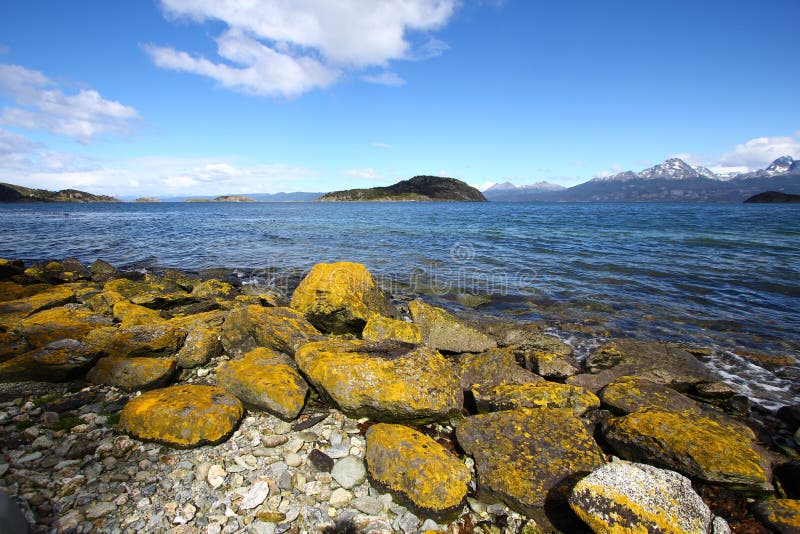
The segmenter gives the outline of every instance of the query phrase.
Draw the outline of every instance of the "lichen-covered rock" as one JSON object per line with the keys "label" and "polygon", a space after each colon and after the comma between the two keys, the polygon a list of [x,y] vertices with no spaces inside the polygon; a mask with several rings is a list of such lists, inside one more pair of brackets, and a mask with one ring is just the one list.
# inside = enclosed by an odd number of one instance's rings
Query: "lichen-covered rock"
{"label": "lichen-covered rock", "polygon": [[113,304],[112,311],[114,319],[125,326],[146,325],[165,322],[158,312],[152,309],[143,306],[137,305],[127,301],[118,301]]}
{"label": "lichen-covered rock", "polygon": [[524,360],[525,367],[537,374],[549,379],[556,380],[564,379],[579,372],[578,366],[573,356],[574,352],[573,348],[555,336],[540,334],[531,334],[517,347]]}
{"label": "lichen-covered rock", "polygon": [[605,387],[600,393],[600,398],[604,405],[608,406],[618,413],[626,414],[646,409],[657,409],[669,411],[691,411],[700,412],[698,405],[691,399],[680,393],[666,386],[635,376],[625,376],[619,378]]}
{"label": "lichen-covered rock", "polygon": [[186,448],[218,443],[228,438],[242,418],[244,410],[240,401],[232,394],[218,387],[202,385],[179,385],[147,392],[129,401],[122,410],[119,422],[120,430],[140,439],[154,441],[181,448]]}
{"label": "lichen-covered rock", "polygon": [[114,291],[129,299],[132,303],[155,309],[163,309],[188,304],[198,300],[185,291],[176,284],[149,276],[145,281],[136,281],[123,278],[111,280],[103,286],[103,291]]}
{"label": "lichen-covered rock", "polygon": [[19,322],[32,314],[52,308],[58,307],[75,301],[76,299],[74,291],[68,287],[61,286],[57,286],[23,298],[7,301],[0,304],[0,330],[9,330],[16,326]]}
{"label": "lichen-covered rock", "polygon": [[367,417],[386,422],[428,422],[447,418],[459,412],[463,403],[463,394],[454,368],[443,356],[433,349],[394,342],[372,343],[360,340],[339,341],[307,343],[298,349],[295,358],[301,370],[322,395],[338,406],[345,413],[354,417]]}
{"label": "lichen-covered rock", "polygon": [[104,283],[114,278],[120,277],[121,274],[115,267],[101,259],[96,259],[89,268],[91,275],[91,279],[96,282]]}
{"label": "lichen-covered rock", "polygon": [[127,298],[120,294],[114,291],[100,291],[102,292],[93,293],[83,298],[80,302],[98,314],[109,316],[113,316],[113,306],[119,302],[128,302]]}
{"label": "lichen-covered rock", "polygon": [[422,342],[420,330],[418,326],[412,323],[383,316],[374,313],[369,319],[366,324],[362,333],[362,338],[368,341],[376,342],[388,340],[399,341],[412,344],[419,344]]}
{"label": "lichen-covered rock", "polygon": [[78,260],[74,258],[67,258],[60,262],[53,261],[45,264],[36,264],[24,270],[25,275],[31,279],[47,283],[74,282],[80,280],[88,280],[91,276],[90,271]]}
{"label": "lichen-covered rock", "polygon": [[224,362],[217,370],[217,385],[231,392],[247,405],[269,412],[285,420],[295,419],[303,408],[308,390],[307,384],[294,367],[291,358],[283,354],[261,347],[247,353],[241,359]]}
{"label": "lichen-covered rock", "polygon": [[237,290],[229,283],[214,279],[210,279],[198,284],[194,286],[191,295],[195,297],[204,299],[225,298],[232,298],[237,294]]}
{"label": "lichen-covered rock", "polygon": [[70,339],[83,340],[92,330],[112,324],[110,319],[96,315],[92,311],[73,307],[58,307],[39,312],[28,317],[19,323],[18,330],[32,347],[40,347],[61,339]]}
{"label": "lichen-covered rock", "polygon": [[622,457],[629,460],[648,463],[676,470],[686,475],[714,484],[729,486],[741,491],[757,495],[772,491],[771,476],[768,462],[756,448],[753,433],[740,424],[728,423],[702,416],[694,412],[674,412],[650,410],[632,413],[626,416],[612,419],[605,424],[603,430],[607,442]]}
{"label": "lichen-covered rock", "polygon": [[16,332],[0,331],[0,362],[7,360],[14,356],[22,354],[28,351],[30,348],[25,340]]}
{"label": "lichen-covered rock", "polygon": [[336,263],[319,263],[314,266],[294,291],[290,306],[305,316],[317,328],[324,333],[342,334],[349,333],[360,335],[368,319],[374,314],[378,314],[393,318],[399,318],[398,312],[391,304],[388,297],[379,287],[366,267],[359,263],[340,262]]}
{"label": "lichen-covered rock", "polygon": [[207,364],[210,360],[218,356],[222,353],[223,347],[219,337],[221,331],[218,327],[199,325],[189,331],[180,350],[175,355],[176,361],[179,367],[186,369],[195,367]]}
{"label": "lichen-covered rock", "polygon": [[604,463],[602,453],[582,422],[567,409],[518,409],[468,417],[457,426],[456,435],[459,444],[475,461],[479,490],[506,503],[509,507],[534,519],[546,529],[551,522],[559,523],[570,515],[567,502],[575,482]]}
{"label": "lichen-covered rock", "polygon": [[570,408],[575,415],[580,415],[591,409],[599,408],[600,404],[598,397],[584,388],[547,381],[517,385],[501,385],[490,388],[478,388],[473,390],[477,409],[481,413],[509,410],[520,408]]}
{"label": "lichen-covered rock", "polygon": [[467,352],[482,352],[496,347],[496,342],[485,334],[465,324],[452,315],[440,308],[427,304],[417,298],[409,303],[409,310],[415,323],[419,326],[423,343],[428,346],[443,351],[460,353]]}
{"label": "lichen-covered rock", "polygon": [[227,354],[234,359],[258,347],[267,347],[290,355],[294,354],[298,346],[310,341],[318,341],[325,338],[302,315],[293,309],[282,307],[275,307],[267,308],[255,305],[250,305],[233,309],[227,316],[221,330],[221,341]]}
{"label": "lichen-covered rock", "polygon": [[48,381],[65,381],[73,379],[79,376],[89,368],[101,355],[99,351],[74,339],[60,339],[40,348],[16,356],[0,364],[0,382],[31,380]]}
{"label": "lichen-covered rock", "polygon": [[754,510],[755,514],[766,524],[777,533],[782,534],[800,534],[800,500],[790,499],[769,499],[755,505]]}
{"label": "lichen-covered rock", "polygon": [[391,493],[419,515],[440,519],[446,519],[458,513],[465,503],[471,480],[470,470],[460,460],[431,438],[406,426],[381,423],[370,427],[366,435],[366,461],[369,477],[373,484]]}
{"label": "lichen-covered rock", "polygon": [[580,518],[591,527],[594,532],[616,533],[631,532],[654,532],[674,534],[726,534],[730,532],[724,519],[713,517],[709,508],[692,488],[690,480],[676,472],[645,465],[621,461],[616,461],[602,466],[577,483],[570,498],[570,505]]}
{"label": "lichen-covered rock", "polygon": [[4,280],[23,274],[24,270],[24,264],[22,260],[14,259],[0,258],[0,280]]}
{"label": "lichen-covered rock", "polygon": [[90,333],[86,338],[86,343],[99,348],[109,356],[126,357],[171,357],[180,349],[186,336],[186,332],[175,327],[168,323],[162,323],[128,326],[100,328]]}
{"label": "lichen-covered rock", "polygon": [[50,284],[39,284],[21,285],[12,281],[0,281],[0,303],[27,298],[37,293],[38,293],[51,288]]}
{"label": "lichen-covered rock", "polygon": [[290,304],[290,300],[282,292],[277,289],[258,284],[246,284],[241,289],[242,296],[249,296],[258,298],[261,305],[268,307],[288,307]]}
{"label": "lichen-covered rock", "polygon": [[499,385],[522,384],[541,382],[542,378],[518,365],[515,359],[514,350],[510,348],[494,349],[480,353],[462,355],[458,361],[459,374],[462,390],[466,392],[476,389],[488,389]]}
{"label": "lichen-covered rock", "polygon": [[174,358],[152,358],[144,357],[134,358],[113,356],[101,358],[89,372],[86,377],[90,382],[114,386],[127,391],[144,390],[166,386],[175,374],[177,368]]}

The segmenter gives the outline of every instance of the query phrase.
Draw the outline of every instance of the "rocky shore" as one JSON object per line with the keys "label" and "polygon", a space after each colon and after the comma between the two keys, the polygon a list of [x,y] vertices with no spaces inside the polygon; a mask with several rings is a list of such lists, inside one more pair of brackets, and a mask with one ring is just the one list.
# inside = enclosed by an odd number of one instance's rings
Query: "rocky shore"
{"label": "rocky shore", "polygon": [[800,532],[799,407],[785,407],[773,418],[756,420],[749,415],[749,401],[703,366],[704,348],[621,338],[603,343],[583,362],[576,361],[571,347],[536,325],[489,317],[463,319],[419,299],[392,298],[381,290],[363,264],[350,263],[317,264],[289,296],[272,289],[167,270],[157,275],[120,271],[99,259],[88,268],[75,259],[26,266],[19,260],[0,260],[0,491],[13,501],[4,524],[12,526],[17,507],[34,532],[172,532],[176,533],[427,532]]}

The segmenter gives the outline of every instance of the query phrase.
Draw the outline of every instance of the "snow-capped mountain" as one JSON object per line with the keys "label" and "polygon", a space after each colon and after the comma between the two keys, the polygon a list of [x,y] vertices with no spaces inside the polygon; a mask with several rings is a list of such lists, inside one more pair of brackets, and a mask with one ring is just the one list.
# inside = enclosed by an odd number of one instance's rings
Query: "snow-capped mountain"
{"label": "snow-capped mountain", "polygon": [[532,184],[517,186],[509,182],[505,182],[493,185],[485,191],[513,191],[517,190],[532,191],[555,191],[565,189],[565,187],[560,185],[551,183],[546,181],[540,181]]}
{"label": "snow-capped mountain", "polygon": [[731,178],[731,180],[741,180],[753,178],[768,178],[785,175],[800,175],[800,160],[795,160],[790,156],[783,156],[773,161],[767,168],[747,173],[740,174]]}
{"label": "snow-capped mountain", "polygon": [[627,181],[639,179],[648,180],[680,180],[693,179],[701,177],[713,179],[720,179],[717,175],[707,168],[700,166],[693,167],[679,158],[670,158],[664,162],[636,173],[632,171],[627,171],[610,176],[596,178],[591,181],[596,182],[612,182]]}

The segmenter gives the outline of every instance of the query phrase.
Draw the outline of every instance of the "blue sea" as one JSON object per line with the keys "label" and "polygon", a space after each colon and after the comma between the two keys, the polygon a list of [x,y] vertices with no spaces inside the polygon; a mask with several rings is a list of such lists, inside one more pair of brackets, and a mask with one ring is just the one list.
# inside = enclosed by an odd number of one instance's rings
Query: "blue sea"
{"label": "blue sea", "polygon": [[[0,256],[35,261],[73,256],[89,264],[99,258],[119,266],[156,272],[168,266],[193,271],[219,269],[244,283],[272,284],[288,292],[314,263],[345,260],[365,263],[390,293],[403,297],[421,294],[462,314],[482,313],[544,323],[551,332],[574,345],[580,358],[608,338],[625,336],[673,341],[712,348],[708,366],[768,410],[796,401],[800,388],[800,217],[800,205],[709,204],[497,203],[284,203],[0,204]],[[775,364],[774,356],[794,358],[794,365]]]}

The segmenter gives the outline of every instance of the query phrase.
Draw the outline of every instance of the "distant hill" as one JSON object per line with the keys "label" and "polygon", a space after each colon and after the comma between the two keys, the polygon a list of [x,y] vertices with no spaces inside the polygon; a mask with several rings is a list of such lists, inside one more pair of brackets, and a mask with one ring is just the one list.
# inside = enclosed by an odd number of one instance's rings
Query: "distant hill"
{"label": "distant hill", "polygon": [[[315,200],[324,194],[323,192],[281,192],[279,193],[267,193],[247,194],[246,196],[257,202],[309,202]],[[188,201],[197,202],[208,202],[212,201],[217,197],[209,196],[195,196],[191,197],[185,196],[172,196],[168,197],[153,197],[154,201],[167,202],[184,202]],[[125,200],[138,201],[133,197],[124,197]]]}
{"label": "distant hill", "polygon": [[78,203],[101,202],[119,202],[119,200],[110,196],[100,195],[96,195],[72,189],[68,189],[57,191],[51,191],[39,189],[34,189],[7,183],[0,183],[0,202],[16,202],[20,203],[33,202],[63,202]]}
{"label": "distant hill", "polygon": [[410,179],[402,181],[390,186],[365,189],[356,189],[327,193],[317,200],[326,202],[331,201],[458,201],[481,202],[487,201],[486,197],[478,190],[459,180],[451,178],[430,176],[416,176]]}
{"label": "distant hill", "polygon": [[543,181],[537,183],[520,186],[516,186],[509,182],[499,183],[490,187],[483,192],[487,199],[491,201],[522,201],[526,200],[530,197],[534,197],[543,193],[563,190],[567,187]]}
{"label": "distant hill", "polygon": [[142,197],[134,199],[134,202],[139,203],[155,203],[160,202],[160,200],[156,198],[150,197]]}
{"label": "distant hill", "polygon": [[773,191],[769,191],[757,194],[745,200],[744,203],[800,203],[800,195],[794,194],[789,194]]}
{"label": "distant hill", "polygon": [[214,198],[213,202],[256,202],[253,198],[241,195],[225,195]]}

